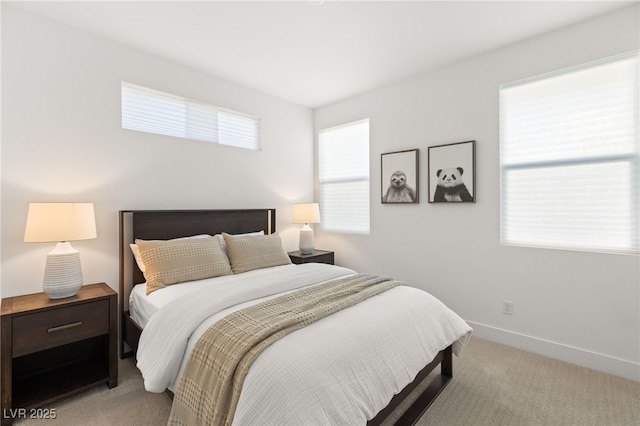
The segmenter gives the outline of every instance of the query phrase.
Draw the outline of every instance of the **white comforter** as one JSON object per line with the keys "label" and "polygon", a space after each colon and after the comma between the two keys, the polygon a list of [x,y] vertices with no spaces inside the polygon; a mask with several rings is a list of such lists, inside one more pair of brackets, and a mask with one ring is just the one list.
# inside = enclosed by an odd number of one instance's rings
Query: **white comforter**
{"label": "white comforter", "polygon": [[[456,356],[465,348],[472,329],[459,317],[438,300],[426,292],[407,286],[400,286],[323,319],[285,337],[265,350],[254,363],[246,376],[233,424],[244,425],[361,424],[372,418],[442,349],[452,344]],[[138,368],[142,371],[146,390],[161,393],[176,382],[180,370],[200,335],[213,323],[232,311],[260,301],[267,297],[353,273],[350,269],[329,265],[312,263],[301,265],[288,265],[217,278],[204,291],[201,285],[197,293],[180,296],[162,308],[152,316],[143,331],[138,350]]]}

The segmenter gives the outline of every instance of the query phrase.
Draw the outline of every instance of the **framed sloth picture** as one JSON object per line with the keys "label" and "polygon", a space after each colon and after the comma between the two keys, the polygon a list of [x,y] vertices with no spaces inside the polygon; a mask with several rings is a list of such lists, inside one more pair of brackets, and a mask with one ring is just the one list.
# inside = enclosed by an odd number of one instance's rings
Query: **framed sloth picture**
{"label": "framed sloth picture", "polygon": [[418,155],[419,149],[413,149],[411,150],[401,151],[381,154],[381,199],[382,203],[418,203],[418,196],[419,170],[418,163],[419,159]]}
{"label": "framed sloth picture", "polygon": [[475,141],[462,142],[428,147],[428,181],[429,203],[446,202],[475,202]]}

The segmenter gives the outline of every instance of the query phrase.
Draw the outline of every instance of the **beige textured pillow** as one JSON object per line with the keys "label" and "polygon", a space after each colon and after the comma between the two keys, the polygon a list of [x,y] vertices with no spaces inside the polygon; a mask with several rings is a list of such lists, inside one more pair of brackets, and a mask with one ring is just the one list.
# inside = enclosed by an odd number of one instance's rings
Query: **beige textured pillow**
{"label": "beige textured pillow", "polygon": [[[130,248],[138,267],[141,272],[145,273],[145,268],[144,263],[140,255],[139,249],[136,244],[130,244]],[[175,239],[176,240],[180,240],[192,238],[204,238],[209,237],[212,235],[204,234],[201,234],[188,237],[184,237]],[[223,248],[224,251],[224,247]]]}
{"label": "beige textured pillow", "polygon": [[145,266],[146,291],[147,295],[154,291],[172,284],[231,274],[232,272],[227,256],[222,250],[218,239],[214,237],[203,238],[181,239],[163,241],[159,240],[146,241],[137,239],[135,242],[139,249],[141,257]]}
{"label": "beige textured pillow", "polygon": [[257,269],[281,265],[290,264],[291,261],[287,253],[283,249],[281,240],[278,234],[274,234],[259,236],[236,236],[223,233],[223,237],[226,243],[227,249],[227,253],[232,269],[234,273],[239,273]]}
{"label": "beige textured pillow", "polygon": [[[229,235],[238,236],[248,236],[265,235],[264,231],[263,230],[261,231],[254,232],[239,234],[231,234]],[[215,236],[219,238],[221,247],[225,254],[227,253],[226,244],[226,243],[222,234],[216,234]]]}

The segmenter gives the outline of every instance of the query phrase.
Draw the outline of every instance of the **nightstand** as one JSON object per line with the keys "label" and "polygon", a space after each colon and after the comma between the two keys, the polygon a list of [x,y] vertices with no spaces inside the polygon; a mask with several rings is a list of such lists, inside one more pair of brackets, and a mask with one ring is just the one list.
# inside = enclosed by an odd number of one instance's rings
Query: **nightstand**
{"label": "nightstand", "polygon": [[2,299],[1,312],[1,390],[2,424],[10,424],[14,418],[29,418],[34,408],[50,403],[99,384],[106,383],[109,388],[117,386],[118,367],[117,360],[117,294],[105,283],[83,285],[76,295],[68,298],[51,300],[44,292]]}
{"label": "nightstand", "polygon": [[293,264],[313,263],[317,263],[334,264],[334,251],[326,251],[314,249],[314,251],[310,254],[303,254],[299,251],[288,252],[288,254]]}

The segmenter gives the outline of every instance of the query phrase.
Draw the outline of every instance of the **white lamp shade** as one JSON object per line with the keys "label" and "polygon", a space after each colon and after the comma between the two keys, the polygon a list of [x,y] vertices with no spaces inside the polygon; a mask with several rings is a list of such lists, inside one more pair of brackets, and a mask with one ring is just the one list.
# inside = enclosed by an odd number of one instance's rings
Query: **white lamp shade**
{"label": "white lamp shade", "polygon": [[28,213],[24,237],[24,242],[55,242],[81,240],[96,238],[96,232],[94,206],[92,203],[30,203]]}
{"label": "white lamp shade", "polygon": [[318,203],[302,203],[300,204],[294,204],[293,217],[293,223],[299,224],[320,223],[320,216],[319,207]]}

